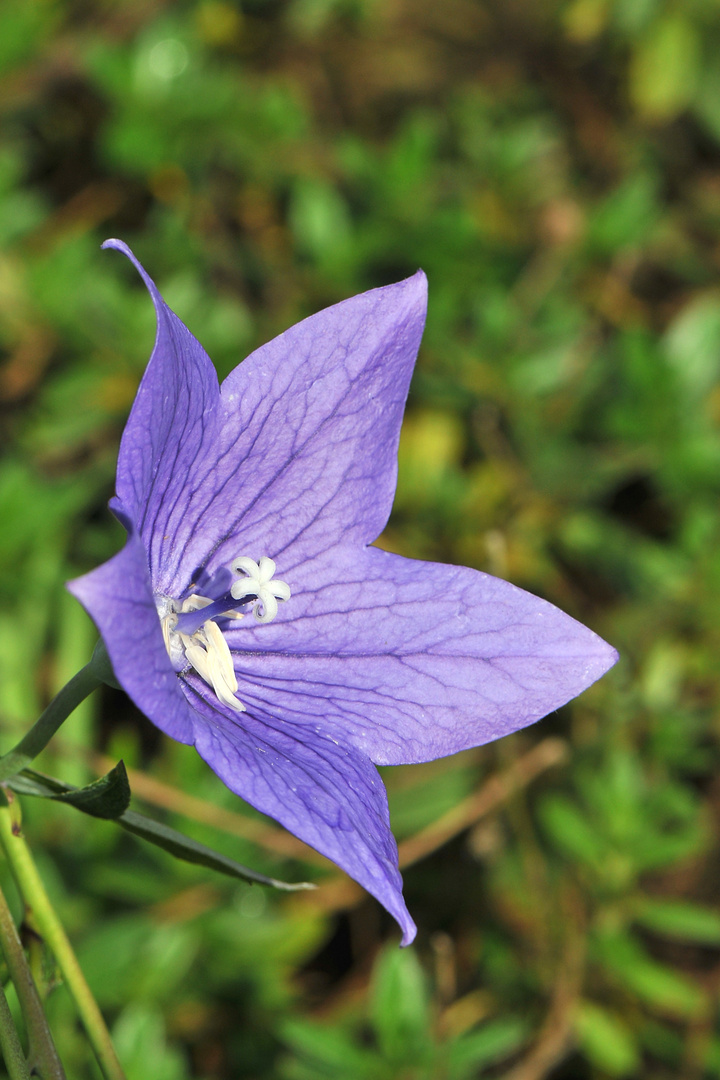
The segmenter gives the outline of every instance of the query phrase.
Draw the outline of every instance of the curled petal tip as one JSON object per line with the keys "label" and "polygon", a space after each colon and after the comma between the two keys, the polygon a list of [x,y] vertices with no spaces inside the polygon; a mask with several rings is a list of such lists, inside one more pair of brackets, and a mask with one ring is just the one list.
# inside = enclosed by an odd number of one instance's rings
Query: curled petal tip
{"label": "curled petal tip", "polygon": [[101,248],[103,250],[109,249],[118,251],[126,256],[136,269],[140,275],[157,307],[162,301],[159,293],[153,281],[131,249],[124,241],[116,238],[109,238],[102,243]]}
{"label": "curled petal tip", "polygon": [[402,947],[406,947],[412,944],[416,938],[417,928],[413,920],[409,916],[400,923],[403,930],[403,935],[399,945]]}
{"label": "curled petal tip", "polygon": [[116,238],[107,238],[101,245],[101,250],[112,249],[120,251],[124,254],[128,255],[128,257],[132,257],[132,253],[131,250],[125,242]]}

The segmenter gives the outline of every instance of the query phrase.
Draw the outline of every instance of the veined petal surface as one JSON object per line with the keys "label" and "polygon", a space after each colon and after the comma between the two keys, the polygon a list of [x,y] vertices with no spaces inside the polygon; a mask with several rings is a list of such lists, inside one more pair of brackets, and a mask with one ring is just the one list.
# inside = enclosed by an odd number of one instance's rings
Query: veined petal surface
{"label": "veined petal surface", "polygon": [[68,589],[84,606],[95,622],[102,636],[117,679],[138,707],[162,730],[180,742],[192,744],[194,718],[168,656],[150,582],[146,551],[138,534],[120,507],[119,515],[130,532],[126,544],[114,557],[89,573],[68,583]]}
{"label": "veined petal surface", "polygon": [[[386,524],[396,485],[398,431],[425,316],[426,286],[424,274],[353,298],[305,320],[251,355],[220,386],[210,360],[124,244],[107,241],[134,261],[153,299],[158,325],[155,345],[122,439],[114,509],[129,531],[126,546],[109,562],[69,585],[100,628],[117,678],[141,710],[164,732],[194,746],[229,788],[341,866],[384,904],[401,925],[405,944],[416,932],[404,903],[385,791],[374,765],[426,761],[487,742],[534,722],[585,689],[615,662],[617,653],[593,633],[545,601],[472,569],[417,562],[368,547]],[[210,648],[217,637],[236,674],[241,710],[221,701],[191,666],[175,671],[189,653],[168,656],[157,608],[175,613],[197,590],[217,622],[197,647]],[[227,617],[223,603],[243,600],[230,591],[233,573],[257,570],[257,597],[272,621]]]}
{"label": "veined petal surface", "polygon": [[552,605],[504,581],[471,569],[411,560],[373,548],[332,551],[322,563],[294,568],[293,617],[258,630],[243,624],[226,631],[240,688],[252,683],[276,715],[302,727],[305,717],[316,718],[333,737],[350,741],[379,765],[427,761],[494,740],[540,719],[590,686],[617,660],[617,653],[593,632]]}
{"label": "veined petal surface", "polygon": [[227,377],[220,390],[207,354],[165,303],[144,270],[120,240],[109,243],[133,259],[150,291],[158,316],[157,340],[124,434],[118,466],[118,496],[135,518],[147,549],[154,588],[171,596],[186,588],[195,569],[202,565],[211,572],[239,555],[274,557],[281,572],[285,563],[302,561],[338,542],[370,543],[387,522],[395,490],[400,423],[425,318],[427,288],[424,274],[355,297],[310,316],[252,354]]}
{"label": "veined petal surface", "polygon": [[196,713],[194,746],[226,785],[258,810],[273,817],[293,833],[342,868],[385,906],[403,929],[403,944],[409,944],[417,931],[402,897],[402,882],[397,863],[397,847],[390,828],[386,791],[378,772],[369,759],[350,744],[330,737],[319,722],[296,725],[274,716],[265,706],[261,697],[248,690],[245,701],[248,711],[240,716],[219,704],[207,687],[195,676],[190,675],[185,682],[188,699]]}

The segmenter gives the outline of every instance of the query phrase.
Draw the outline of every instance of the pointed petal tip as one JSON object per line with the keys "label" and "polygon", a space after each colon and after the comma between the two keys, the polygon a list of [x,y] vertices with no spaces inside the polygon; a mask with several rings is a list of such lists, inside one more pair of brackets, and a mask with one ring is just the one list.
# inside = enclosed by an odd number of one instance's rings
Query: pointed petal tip
{"label": "pointed petal tip", "polygon": [[581,681],[577,689],[570,695],[569,700],[583,692],[599,680],[618,662],[620,655],[616,649],[594,633],[593,649],[587,656],[581,671]]}
{"label": "pointed petal tip", "polygon": [[101,250],[115,250],[125,255],[137,270],[156,304],[162,300],[154,282],[147,272],[130,247],[122,240],[115,238],[110,238],[101,243]]}
{"label": "pointed petal tip", "polygon": [[425,273],[422,269],[418,269],[415,273],[398,284],[410,293],[419,302],[427,307],[428,285],[428,281]]}
{"label": "pointed petal tip", "polygon": [[416,925],[408,913],[407,916],[399,924],[403,932],[403,936],[400,942],[400,947],[406,947],[412,944],[415,939],[417,933],[417,929]]}
{"label": "pointed petal tip", "polygon": [[580,624],[592,640],[592,648],[589,650],[593,665],[593,669],[598,671],[598,677],[606,672],[616,664],[620,656],[618,650],[597,634]]}
{"label": "pointed petal tip", "polygon": [[416,272],[405,281],[416,283],[418,287],[427,291],[428,285],[427,276],[422,268],[418,268]]}
{"label": "pointed petal tip", "polygon": [[617,663],[620,658],[620,654],[617,649],[607,643],[605,643],[606,648],[604,656],[602,658],[602,664],[603,664],[601,673],[603,675],[613,667]]}
{"label": "pointed petal tip", "polygon": [[123,241],[117,238],[107,238],[101,245],[101,250],[111,249],[120,251],[130,257],[132,257],[132,252],[128,245]]}

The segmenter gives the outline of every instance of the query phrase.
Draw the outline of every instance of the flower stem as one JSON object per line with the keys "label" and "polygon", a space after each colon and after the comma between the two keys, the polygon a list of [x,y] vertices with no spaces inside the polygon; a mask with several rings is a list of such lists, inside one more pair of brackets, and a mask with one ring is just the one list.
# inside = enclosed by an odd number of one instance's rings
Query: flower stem
{"label": "flower stem", "polygon": [[10,1080],[30,1080],[30,1073],[4,990],[0,985],[0,1050]]}
{"label": "flower stem", "polygon": [[[29,1048],[28,1059],[42,1080],[65,1080],[65,1074],[56,1051],[35,984],[14,922],[4,895],[0,889],[0,945],[18,997],[27,1028]],[[10,1064],[6,1056],[6,1066],[10,1072]],[[9,814],[8,808],[4,807],[3,812]],[[3,1037],[3,1051],[5,1054],[5,1042]]]}
{"label": "flower stem", "polygon": [[0,841],[29,912],[34,926],[54,955],[66,985],[75,1003],[91,1043],[105,1080],[126,1080],[101,1013],[88,985],[62,925],[49,899],[36,868],[27,844],[18,830],[13,828],[9,807],[0,807]]}
{"label": "flower stem", "polygon": [[91,661],[74,676],[56,695],[33,726],[13,749],[0,758],[0,784],[30,764],[45,747],[64,721],[73,711],[102,681]]}

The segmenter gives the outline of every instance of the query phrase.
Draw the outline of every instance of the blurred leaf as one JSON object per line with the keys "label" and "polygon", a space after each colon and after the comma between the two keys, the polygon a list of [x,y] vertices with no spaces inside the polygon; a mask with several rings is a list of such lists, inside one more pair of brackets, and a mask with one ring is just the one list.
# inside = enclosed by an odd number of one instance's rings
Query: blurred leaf
{"label": "blurred leaf", "polygon": [[0,35],[0,72],[4,73],[23,62],[31,59],[38,49],[41,49],[57,27],[61,14],[61,5],[56,3],[46,3],[30,2],[25,4],[8,6],[3,10],[3,29]]}
{"label": "blurred leaf", "polygon": [[666,354],[678,375],[680,385],[686,389],[692,400],[697,400],[715,384],[720,376],[720,295],[713,292],[697,295],[683,307],[668,328],[663,341]]}
{"label": "blurred leaf", "polygon": [[715,1077],[720,1075],[720,1038],[713,1038],[710,1042],[705,1051],[704,1058],[704,1066],[709,1075]]}
{"label": "blurred leaf", "polygon": [[572,40],[581,42],[593,40],[604,30],[608,20],[610,4],[608,0],[574,0],[567,7],[563,15],[563,22],[567,34]]}
{"label": "blurred leaf", "polygon": [[351,223],[347,206],[340,192],[326,181],[302,179],[296,183],[289,212],[289,220],[301,251],[321,261],[333,264],[348,246],[351,239]]}
{"label": "blurred leaf", "polygon": [[399,949],[395,946],[387,948],[382,952],[375,964],[370,997],[370,1010],[371,1020],[383,1055],[391,1062],[412,1062],[421,1058],[429,1046],[429,1013],[424,974],[413,948]]}
{"label": "blurred leaf", "polygon": [[523,1020],[509,1017],[502,1019],[490,1021],[477,1030],[461,1036],[440,1049],[440,1057],[447,1060],[448,1080],[468,1080],[478,1076],[478,1070],[497,1063],[517,1051],[527,1036],[528,1026]]}
{"label": "blurred leaf", "polygon": [[634,939],[627,934],[607,932],[596,938],[596,951],[603,964],[614,976],[624,990],[636,995],[643,1003],[665,1015],[680,1018],[698,1018],[706,1015],[708,1000],[700,987],[668,967],[652,959]]}
{"label": "blurred leaf", "polygon": [[358,1047],[353,1039],[341,1030],[328,1023],[323,1025],[300,1018],[286,1020],[281,1027],[281,1036],[297,1054],[311,1065],[314,1071],[312,1075],[332,1077],[365,1078],[370,1080],[382,1070],[382,1064],[371,1050]]}
{"label": "blurred leaf", "polygon": [[720,946],[720,910],[712,909],[688,901],[651,897],[647,896],[633,904],[633,920],[644,928],[671,939],[711,946]]}
{"label": "blurred leaf", "polygon": [[700,48],[695,25],[686,15],[678,12],[669,12],[660,17],[645,37],[638,42],[630,71],[630,95],[637,109],[648,118],[655,121],[669,121],[692,101],[697,83],[700,60]]}
{"label": "blurred leaf", "polygon": [[615,0],[614,4],[613,19],[616,25],[632,37],[636,37],[645,31],[663,5],[663,0]]}
{"label": "blurred leaf", "polygon": [[585,1000],[580,1004],[575,1023],[578,1039],[583,1050],[594,1065],[609,1075],[622,1077],[635,1074],[640,1062],[640,1055],[634,1037],[624,1022],[612,1012],[592,1002]]}
{"label": "blurred leaf", "polygon": [[112,1036],[128,1080],[146,1080],[150,1076],[155,1080],[189,1080],[191,1074],[187,1063],[179,1050],[168,1045],[163,1019],[157,1011],[141,1003],[124,1008],[112,1029]]}
{"label": "blurred leaf", "polygon": [[650,172],[638,171],[626,178],[597,205],[588,223],[587,232],[588,243],[594,248],[607,254],[646,242],[657,222],[659,215],[657,196],[657,180]]}
{"label": "blurred leaf", "polygon": [[607,855],[607,849],[595,826],[584,814],[578,806],[567,797],[557,793],[545,796],[540,804],[539,815],[545,830],[554,842],[565,852],[579,861],[596,869],[601,867]]}

